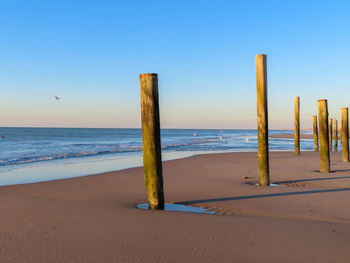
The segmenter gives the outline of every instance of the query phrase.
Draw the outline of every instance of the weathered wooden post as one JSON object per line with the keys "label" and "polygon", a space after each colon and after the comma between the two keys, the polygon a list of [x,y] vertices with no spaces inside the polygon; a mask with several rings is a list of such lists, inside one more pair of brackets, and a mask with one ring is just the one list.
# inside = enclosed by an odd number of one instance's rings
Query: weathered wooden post
{"label": "weathered wooden post", "polygon": [[267,93],[267,70],[266,55],[262,54],[259,54],[255,56],[256,62],[256,73],[257,95],[257,114],[258,136],[258,152],[259,174],[259,185],[266,186],[270,185],[269,170],[269,163],[268,130],[268,116]]}
{"label": "weathered wooden post", "polygon": [[163,187],[162,166],[161,153],[160,130],[159,109],[158,86],[158,74],[150,73],[139,75],[140,81],[141,103],[142,134],[143,150],[143,159],[145,183],[148,195],[149,209],[164,209],[164,198]]}
{"label": "weathered wooden post", "polygon": [[294,125],[294,129],[295,147],[295,155],[300,155],[300,97],[295,97],[294,100],[294,118],[295,116]]}
{"label": "weathered wooden post", "polygon": [[334,119],[334,132],[333,130],[334,134],[334,150],[337,151],[338,149],[338,120],[336,119]]}
{"label": "weathered wooden post", "polygon": [[341,135],[342,153],[342,158],[343,162],[349,162],[349,134],[348,115],[348,108],[341,108],[341,113],[342,117],[341,122]]}
{"label": "weathered wooden post", "polygon": [[329,127],[328,125],[329,129],[329,146],[331,152],[332,150],[332,148],[333,144],[332,146],[333,128],[333,118],[329,118]]}
{"label": "weathered wooden post", "polygon": [[312,118],[313,116],[313,125],[314,141],[314,149],[315,151],[319,151],[318,135],[318,130],[317,119],[317,115],[313,115]]}
{"label": "weathered wooden post", "polygon": [[318,100],[318,107],[319,129],[320,151],[320,172],[326,173],[330,172],[330,161],[329,146],[329,142],[328,121],[328,113],[327,100]]}

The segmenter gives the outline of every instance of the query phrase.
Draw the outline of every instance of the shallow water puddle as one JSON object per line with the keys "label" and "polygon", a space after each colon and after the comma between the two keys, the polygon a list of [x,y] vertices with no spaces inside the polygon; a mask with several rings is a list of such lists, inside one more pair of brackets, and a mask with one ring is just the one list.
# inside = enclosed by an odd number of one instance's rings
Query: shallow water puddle
{"label": "shallow water puddle", "polygon": [[[287,185],[278,184],[270,183],[269,187],[270,186],[275,187],[287,187]],[[259,183],[255,183],[257,184],[253,184],[256,186],[260,186]]]}
{"label": "shallow water puddle", "polygon": [[277,187],[287,187],[287,185],[283,185],[279,184],[270,183],[270,186]]}
{"label": "shallow water puddle", "polygon": [[[210,208],[206,209],[199,207],[188,206],[181,204],[170,204],[166,203],[165,206],[164,210],[169,211],[187,212],[192,213],[211,214],[218,214],[213,211],[210,211]],[[137,208],[148,210],[149,208],[148,203],[144,203],[137,205]]]}

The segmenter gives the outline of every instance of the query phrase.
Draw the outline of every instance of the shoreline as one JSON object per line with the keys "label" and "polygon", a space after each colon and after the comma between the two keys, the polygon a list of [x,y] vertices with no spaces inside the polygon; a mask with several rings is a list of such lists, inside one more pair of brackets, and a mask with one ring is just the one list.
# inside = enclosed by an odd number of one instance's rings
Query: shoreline
{"label": "shoreline", "polygon": [[[0,187],[4,186],[30,184],[35,183],[45,182],[75,178],[111,172],[116,172],[134,168],[138,168],[143,167],[142,153],[141,155],[139,151],[137,154],[113,158],[104,158],[107,156],[97,156],[89,157],[79,160],[75,159],[55,160],[45,161],[27,164],[20,164],[16,167],[10,166],[3,166],[2,168],[8,171],[0,171]],[[196,152],[181,151],[177,152],[168,152],[162,153],[163,161],[164,162],[186,158],[189,158],[196,155],[224,153],[219,151],[213,151],[209,152],[201,151]],[[54,174],[49,177],[44,177],[49,173]],[[10,178],[11,181],[6,182],[6,178]],[[1,177],[5,177],[5,179],[1,181]],[[19,175],[19,179],[15,177]]]}
{"label": "shoreline", "polygon": [[0,244],[3,248],[0,257],[1,262],[191,262],[211,262],[216,261],[237,262],[346,262],[350,256],[347,248],[350,244],[350,213],[346,206],[350,197],[350,163],[341,163],[341,152],[331,152],[333,174],[319,174],[319,153],[303,151],[299,157],[290,152],[270,152],[271,183],[285,183],[289,187],[262,187],[253,185],[257,182],[257,154],[253,152],[206,154],[163,162],[165,202],[170,203],[182,203],[192,206],[209,208],[219,215],[143,210],[135,207],[147,201],[142,167],[60,180],[0,187],[0,207],[2,231],[0,235]]}
{"label": "shoreline", "polygon": [[[103,134],[102,138],[91,128],[90,132],[82,133],[80,128],[73,132],[69,129],[62,130],[70,139],[65,149],[45,151],[41,144],[55,146],[61,139],[61,132],[57,131],[46,132],[46,128],[33,133],[41,136],[33,136],[31,128],[17,128],[22,130],[14,132],[10,129],[2,128],[6,138],[2,141],[5,150],[0,167],[0,185],[8,185],[29,183],[81,176],[142,166],[141,135],[141,130],[130,132],[132,138],[127,140],[123,137],[128,129],[117,129],[113,132],[109,131]],[[241,129],[227,130],[223,133],[219,133],[219,130],[208,130],[214,132],[200,132],[192,133],[193,129],[188,129],[189,131],[180,133],[164,132],[163,160],[176,159],[205,153],[257,151],[256,129]],[[275,139],[271,141],[270,151],[281,150],[292,150],[292,143],[281,140]],[[312,150],[311,143],[306,141],[301,145],[303,150]],[[271,130],[272,134],[282,134],[291,132],[284,130]],[[92,141],[88,143],[81,138],[83,134],[91,136]],[[50,134],[50,140],[41,139],[37,140],[46,134]],[[19,153],[12,153],[9,149],[18,149]],[[122,135],[120,141],[110,138],[118,138]],[[37,144],[32,145],[34,139]],[[24,137],[27,143],[23,144]]]}
{"label": "shoreline", "polygon": [[[116,172],[134,168],[142,168],[143,166],[142,154],[133,155],[114,158],[105,158],[105,156],[87,157],[81,160],[71,159],[45,161],[27,164],[20,164],[16,167],[10,166],[4,166],[0,168],[0,187],[4,186],[29,184],[53,181],[62,180],[112,172]],[[174,160],[177,160],[194,157],[194,156],[237,153],[257,153],[257,150],[250,150],[248,151],[194,151],[162,152],[162,163]],[[269,153],[278,152],[292,152],[289,150],[280,150],[270,149]],[[309,152],[314,150],[308,149],[302,149],[303,152]],[[46,176],[50,173],[50,177]]]}

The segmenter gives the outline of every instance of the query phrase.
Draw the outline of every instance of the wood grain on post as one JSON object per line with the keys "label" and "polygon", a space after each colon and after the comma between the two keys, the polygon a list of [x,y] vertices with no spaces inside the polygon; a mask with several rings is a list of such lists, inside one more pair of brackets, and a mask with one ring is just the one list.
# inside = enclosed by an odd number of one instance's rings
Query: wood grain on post
{"label": "wood grain on post", "polygon": [[294,118],[295,116],[294,124],[294,128],[295,146],[295,155],[300,155],[300,99],[299,97],[295,97],[294,100]]}
{"label": "wood grain on post", "polygon": [[334,119],[334,130],[333,128],[334,136],[334,150],[337,151],[338,149],[338,120],[336,119]]}
{"label": "wood grain on post", "polygon": [[329,145],[329,141],[328,120],[328,113],[327,100],[318,100],[318,107],[319,129],[320,151],[320,172],[326,173],[330,172],[330,162]]}
{"label": "wood grain on post", "polygon": [[143,152],[143,160],[145,184],[147,190],[148,196],[149,209],[164,209],[164,198],[163,187],[162,166],[161,153],[160,130],[159,109],[158,86],[158,78],[157,74],[152,74],[148,73],[139,75],[140,81],[141,103],[142,134]]}
{"label": "wood grain on post", "polygon": [[343,162],[349,162],[349,133],[348,114],[348,108],[341,108],[341,117],[342,115],[341,124],[341,135],[342,153],[342,158]]}
{"label": "wood grain on post", "polygon": [[313,115],[312,118],[313,116],[313,126],[314,142],[314,149],[315,151],[319,151],[318,135],[318,130],[317,119],[317,115]]}
{"label": "wood grain on post", "polygon": [[268,116],[267,93],[267,70],[266,55],[260,54],[255,56],[256,62],[256,72],[257,94],[257,114],[258,136],[258,152],[259,174],[259,185],[267,186],[270,184],[269,171],[269,158],[268,135]]}
{"label": "wood grain on post", "polygon": [[329,146],[331,152],[332,150],[332,148],[333,144],[332,146],[333,132],[333,118],[329,118],[329,126],[328,124],[329,130]]}

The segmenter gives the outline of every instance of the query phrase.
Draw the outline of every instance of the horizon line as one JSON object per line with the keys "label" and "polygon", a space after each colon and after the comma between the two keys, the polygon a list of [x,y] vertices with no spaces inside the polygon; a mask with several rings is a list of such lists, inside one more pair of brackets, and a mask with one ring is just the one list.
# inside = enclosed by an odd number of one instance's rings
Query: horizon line
{"label": "horizon line", "polygon": [[[0,128],[46,128],[51,129],[49,128],[56,129],[63,128],[70,129],[141,129],[141,127],[80,127],[50,126],[0,126]],[[173,130],[257,130],[257,128],[161,128],[161,130],[168,130],[166,129]],[[276,130],[283,131],[283,130],[287,131],[292,131],[295,129],[289,128],[276,128],[272,129],[268,129],[273,131]],[[302,128],[299,130],[312,130],[312,128]]]}

